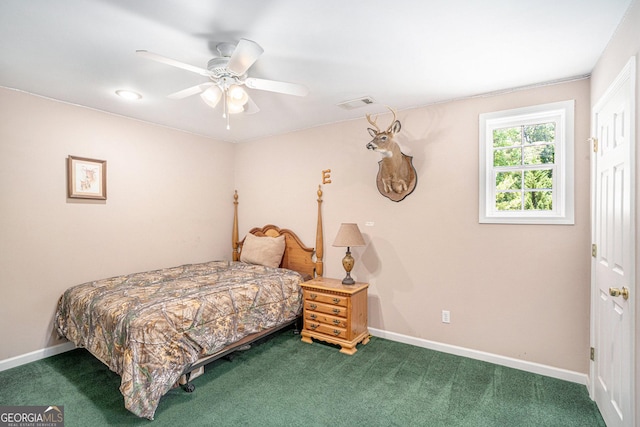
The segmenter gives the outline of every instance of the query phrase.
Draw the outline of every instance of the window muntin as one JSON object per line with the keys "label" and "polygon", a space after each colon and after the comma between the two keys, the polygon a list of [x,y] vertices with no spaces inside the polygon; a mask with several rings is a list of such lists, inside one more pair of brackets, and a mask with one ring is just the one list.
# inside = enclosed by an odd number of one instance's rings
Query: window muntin
{"label": "window muntin", "polygon": [[573,101],[556,103],[480,115],[480,211],[479,218],[481,223],[554,223],[573,224]]}

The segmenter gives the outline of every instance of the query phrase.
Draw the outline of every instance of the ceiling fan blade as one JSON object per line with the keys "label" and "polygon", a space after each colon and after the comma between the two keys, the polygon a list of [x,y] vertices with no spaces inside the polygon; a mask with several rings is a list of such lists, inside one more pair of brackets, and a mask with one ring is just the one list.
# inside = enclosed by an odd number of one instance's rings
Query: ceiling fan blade
{"label": "ceiling fan blade", "polygon": [[229,70],[238,75],[244,74],[251,67],[264,51],[256,42],[246,39],[242,39],[241,38],[229,60],[227,67]]}
{"label": "ceiling fan blade", "polygon": [[168,95],[168,98],[173,99],[180,99],[188,97],[202,92],[214,83],[210,82],[203,84],[197,85]]}
{"label": "ceiling fan blade", "polygon": [[194,66],[169,58],[144,50],[136,50],[136,53],[140,56],[161,63],[193,72],[205,76],[211,76],[210,72],[206,69]]}
{"label": "ceiling fan blade", "polygon": [[276,81],[256,78],[247,78],[245,81],[245,85],[250,88],[298,96],[306,96],[309,91],[307,87],[300,84]]}

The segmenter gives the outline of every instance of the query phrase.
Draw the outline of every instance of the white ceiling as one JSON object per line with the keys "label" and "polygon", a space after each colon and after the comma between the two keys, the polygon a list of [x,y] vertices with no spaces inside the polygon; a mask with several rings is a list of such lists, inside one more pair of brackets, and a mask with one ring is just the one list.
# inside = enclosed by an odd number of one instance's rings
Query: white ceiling
{"label": "white ceiling", "polygon": [[[384,104],[400,110],[463,97],[589,75],[632,0],[326,0],[322,1],[278,0],[0,0],[0,85],[48,97],[227,141],[238,142],[354,118],[385,110]],[[254,115],[231,115],[231,130],[227,130],[220,106],[210,109],[197,95],[181,100],[169,100],[166,95],[207,81],[206,77],[145,59],[135,54],[140,48],[203,68],[211,58],[218,55],[215,46],[220,42],[237,42],[241,37],[256,41],[265,51],[248,73],[253,77],[306,84],[311,92],[305,98],[254,90],[248,90],[261,111]],[[378,103],[350,111],[338,107],[336,103],[365,96],[372,96]],[[133,89],[144,96],[140,101],[125,101],[113,93],[119,89]]]}

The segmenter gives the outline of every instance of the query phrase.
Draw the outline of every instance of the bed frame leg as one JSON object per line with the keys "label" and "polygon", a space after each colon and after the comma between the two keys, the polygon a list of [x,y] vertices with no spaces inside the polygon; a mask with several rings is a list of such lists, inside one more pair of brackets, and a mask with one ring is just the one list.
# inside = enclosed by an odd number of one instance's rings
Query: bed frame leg
{"label": "bed frame leg", "polygon": [[185,374],[186,382],[183,386],[184,391],[188,393],[192,393],[195,389],[195,385],[193,385],[190,381],[191,374],[190,372]]}
{"label": "bed frame leg", "polygon": [[300,335],[302,329],[302,325],[303,321],[302,317],[298,317],[295,323],[294,324],[293,334],[296,335]]}

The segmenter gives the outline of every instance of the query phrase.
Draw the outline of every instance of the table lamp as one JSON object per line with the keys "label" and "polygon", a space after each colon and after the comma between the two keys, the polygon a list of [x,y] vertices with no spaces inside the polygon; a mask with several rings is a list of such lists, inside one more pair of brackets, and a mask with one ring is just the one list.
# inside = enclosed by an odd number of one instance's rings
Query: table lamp
{"label": "table lamp", "polygon": [[342,223],[335,240],[332,246],[337,247],[347,247],[346,254],[342,261],[343,266],[346,272],[346,277],[342,280],[342,284],[349,285],[356,284],[350,273],[354,265],[354,258],[351,256],[350,247],[365,246],[365,242],[356,223]]}

